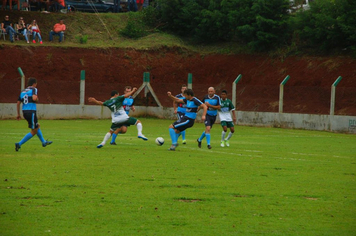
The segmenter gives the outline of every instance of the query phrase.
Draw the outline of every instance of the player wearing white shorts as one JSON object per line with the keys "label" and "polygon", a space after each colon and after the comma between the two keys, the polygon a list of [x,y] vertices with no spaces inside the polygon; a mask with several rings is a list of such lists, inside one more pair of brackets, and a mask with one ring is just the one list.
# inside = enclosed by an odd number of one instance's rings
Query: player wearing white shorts
{"label": "player wearing white shorts", "polygon": [[[231,100],[227,98],[227,91],[223,90],[221,94],[221,107],[218,113],[221,123],[221,125],[223,129],[221,137],[221,147],[228,146],[229,146],[229,141],[233,134],[235,130],[234,129],[234,123],[236,123],[235,107],[233,105]],[[229,128],[230,132],[226,138],[225,137],[227,132],[227,128]],[[231,110],[232,112],[232,118],[231,115]]]}

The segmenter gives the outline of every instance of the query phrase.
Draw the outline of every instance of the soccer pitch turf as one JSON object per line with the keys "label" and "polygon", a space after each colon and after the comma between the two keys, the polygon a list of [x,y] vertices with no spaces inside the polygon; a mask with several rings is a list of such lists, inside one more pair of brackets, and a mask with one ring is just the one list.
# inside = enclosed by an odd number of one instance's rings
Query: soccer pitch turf
{"label": "soccer pitch turf", "polygon": [[[236,126],[236,131],[230,142],[230,147],[220,147],[221,125],[216,123],[211,130],[212,150],[207,150],[205,138],[199,150],[196,140],[204,130],[203,123],[196,123],[193,128],[187,130],[187,145],[180,144],[176,151],[168,151],[170,144],[168,125],[174,121],[149,118],[140,118],[143,124],[143,134],[150,139],[146,141],[137,138],[136,126],[129,127],[127,134],[117,136],[116,146],[108,144],[100,149],[96,148],[110,128],[110,120],[40,120],[41,129],[45,138],[54,142],[43,149],[38,138],[34,137],[15,152],[15,142],[20,141],[29,130],[26,121],[0,120],[1,141],[0,146],[1,159],[0,170],[0,235],[183,235],[356,235],[356,229],[356,136],[325,132]],[[166,140],[163,146],[156,146],[155,137],[162,137]]]}

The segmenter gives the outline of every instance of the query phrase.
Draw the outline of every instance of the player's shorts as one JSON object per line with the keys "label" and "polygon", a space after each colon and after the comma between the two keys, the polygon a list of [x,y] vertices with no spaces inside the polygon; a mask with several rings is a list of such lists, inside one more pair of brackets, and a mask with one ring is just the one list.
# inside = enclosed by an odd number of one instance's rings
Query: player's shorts
{"label": "player's shorts", "polygon": [[35,129],[39,126],[37,117],[36,112],[23,112],[23,115],[25,119],[26,119],[28,123],[28,127],[31,129]]}
{"label": "player's shorts", "polygon": [[177,112],[177,118],[179,122],[183,117],[184,117],[185,113],[179,112]]}
{"label": "player's shorts", "polygon": [[216,120],[216,116],[214,116],[206,115],[205,123],[204,121],[205,126],[209,126],[212,127]]}
{"label": "player's shorts", "polygon": [[137,119],[133,117],[129,117],[129,119],[122,123],[112,123],[111,128],[112,131],[116,131],[114,130],[121,128],[122,126],[126,126],[127,127],[131,125],[135,125],[137,123]]}
{"label": "player's shorts", "polygon": [[234,127],[234,123],[231,121],[221,121],[221,126],[224,127],[225,126],[229,128]]}
{"label": "player's shorts", "polygon": [[185,117],[183,117],[179,120],[173,123],[173,127],[178,130],[180,131],[184,131],[184,130],[193,126],[195,121],[195,119],[191,119],[187,117],[183,116]]}

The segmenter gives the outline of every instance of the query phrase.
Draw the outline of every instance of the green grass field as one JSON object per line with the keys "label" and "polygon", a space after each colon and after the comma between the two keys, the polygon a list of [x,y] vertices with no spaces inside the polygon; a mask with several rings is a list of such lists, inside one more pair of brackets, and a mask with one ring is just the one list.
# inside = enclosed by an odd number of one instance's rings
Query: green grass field
{"label": "green grass field", "polygon": [[[170,144],[168,125],[173,121],[142,118],[143,132],[150,140],[144,141],[137,138],[136,127],[130,127],[126,134],[117,136],[117,146],[107,145],[101,149],[96,148],[110,127],[110,120],[40,120],[42,132],[46,138],[54,142],[44,149],[36,136],[15,152],[14,145],[29,131],[26,121],[0,120],[1,141],[0,146],[1,159],[0,170],[0,236],[16,235],[35,236],[48,235],[241,235],[356,235],[356,136],[323,132],[269,128],[237,127],[237,131],[230,142],[230,147],[220,148],[221,127],[217,123],[212,130],[212,150],[207,150],[205,139],[201,150],[197,146],[196,140],[204,129],[203,123],[197,123],[187,131],[187,144],[179,146],[175,152],[168,151]],[[154,141],[157,136],[164,136],[166,143],[162,146],[157,146]]]}

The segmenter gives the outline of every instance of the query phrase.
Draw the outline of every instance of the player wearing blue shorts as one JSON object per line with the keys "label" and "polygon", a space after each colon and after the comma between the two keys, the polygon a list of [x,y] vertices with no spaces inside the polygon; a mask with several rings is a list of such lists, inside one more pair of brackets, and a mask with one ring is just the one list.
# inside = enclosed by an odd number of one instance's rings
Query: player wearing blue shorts
{"label": "player wearing blue shorts", "polygon": [[[186,110],[186,104],[180,103],[176,103],[178,102],[173,101],[173,104],[174,112],[177,116],[178,121],[184,117]],[[181,86],[181,93],[175,96],[175,97],[179,99],[183,99],[184,98],[183,94],[184,92],[187,88],[187,86],[185,84]],[[182,136],[182,143],[185,144],[186,144],[186,132],[185,130],[181,132],[180,131],[180,135]]]}
{"label": "player wearing blue shorts", "polygon": [[178,145],[177,141],[180,133],[188,128],[192,127],[194,124],[197,114],[198,109],[203,109],[202,120],[204,121],[206,117],[207,110],[207,106],[194,96],[194,92],[190,89],[186,89],[183,93],[184,97],[183,99],[180,99],[174,96],[172,96],[171,92],[167,92],[168,96],[169,97],[174,101],[178,103],[182,103],[186,104],[186,112],[184,116],[179,120],[175,122],[169,126],[169,131],[172,142],[172,144],[169,150],[174,151]]}
{"label": "player wearing blue shorts", "polygon": [[25,143],[30,139],[37,134],[41,142],[43,147],[50,145],[53,141],[46,141],[43,137],[37,117],[36,112],[37,109],[36,104],[38,101],[37,88],[37,80],[31,76],[28,80],[28,87],[22,91],[18,99],[17,104],[17,120],[20,120],[21,116],[20,115],[20,106],[22,102],[22,106],[23,116],[28,121],[28,126],[31,130],[31,132],[25,135],[23,139],[19,142],[15,144],[15,150],[18,151],[24,143]]}
{"label": "player wearing blue shorts", "polygon": [[[129,115],[130,110],[133,110],[131,111],[135,112],[134,99],[132,96],[128,96],[130,97],[125,98],[123,104],[124,109],[127,115]],[[126,86],[124,92],[124,94],[128,93],[132,91],[132,87],[130,86]]]}
{"label": "player wearing blue shorts", "polygon": [[208,108],[207,114],[204,124],[205,122],[205,127],[206,127],[201,136],[197,139],[199,149],[200,147],[201,149],[201,144],[203,139],[206,137],[208,150],[212,148],[211,147],[210,141],[211,141],[210,131],[212,127],[216,120],[217,114],[217,110],[220,109],[221,103],[220,98],[219,96],[215,94],[215,90],[213,87],[209,87],[208,90],[208,95],[205,96],[202,101]]}
{"label": "player wearing blue shorts", "polygon": [[[126,133],[128,125],[137,124],[138,120],[136,118],[130,117],[127,115],[123,107],[123,103],[124,99],[132,95],[138,88],[134,88],[132,91],[121,96],[119,96],[119,93],[115,90],[111,92],[111,98],[105,102],[99,101],[92,97],[89,97],[89,102],[108,107],[111,111],[112,120],[112,124],[110,129],[108,133],[104,137],[103,142],[98,145],[97,144],[97,148],[102,148],[110,137],[113,136],[114,140],[109,144],[116,145],[115,141],[118,133]],[[144,140],[148,140],[142,133],[142,124],[141,126],[141,130],[138,130],[138,137]]]}

